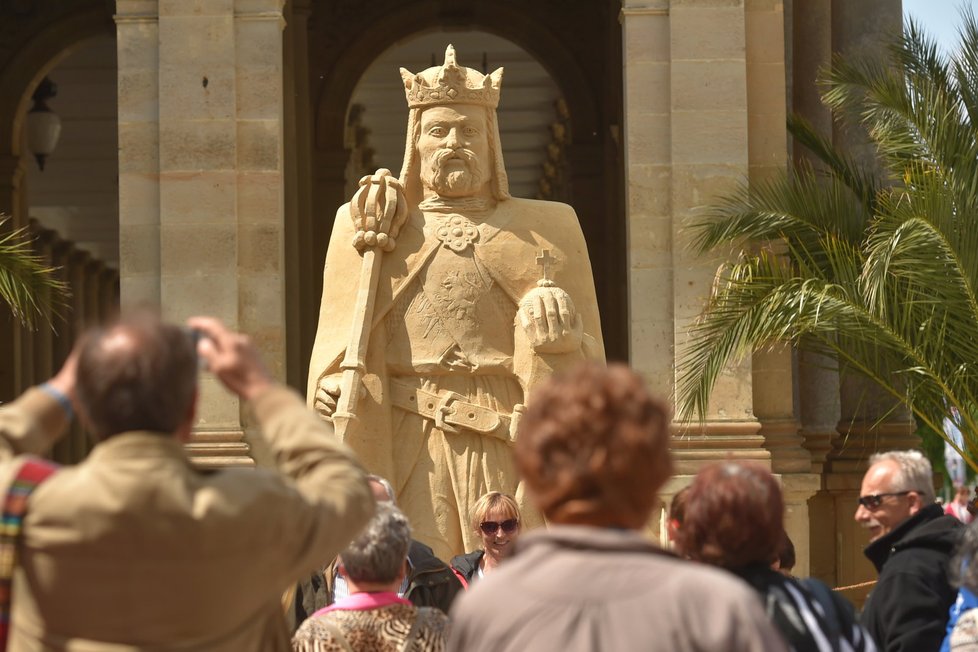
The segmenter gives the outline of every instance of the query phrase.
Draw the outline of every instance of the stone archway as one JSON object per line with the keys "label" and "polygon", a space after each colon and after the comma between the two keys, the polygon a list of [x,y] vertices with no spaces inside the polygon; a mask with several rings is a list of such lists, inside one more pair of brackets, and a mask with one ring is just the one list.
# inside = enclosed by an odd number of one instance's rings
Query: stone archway
{"label": "stone archway", "polygon": [[37,8],[20,14],[3,15],[14,11],[8,8],[0,10],[0,21],[10,21],[11,32],[0,33],[0,212],[10,212],[17,223],[21,219],[19,190],[22,124],[33,90],[47,72],[79,44],[96,35],[114,35],[111,9],[103,2],[88,0],[84,2],[71,2],[57,3],[58,9]]}
{"label": "stone archway", "polygon": [[[352,153],[345,196],[351,196],[360,177],[379,167],[388,168],[396,173],[400,170],[405,151],[406,113],[404,90],[397,71],[401,66],[416,72],[430,67],[432,58],[440,65],[447,44],[458,42],[457,54],[460,64],[489,71],[502,67],[504,71],[502,97],[497,112],[502,147],[511,193],[518,197],[564,200],[552,192],[544,197],[539,183],[547,156],[547,145],[554,141],[552,131],[566,132],[557,104],[565,105],[562,95],[554,80],[535,58],[511,41],[483,31],[446,31],[438,30],[415,35],[397,42],[378,56],[364,73],[353,93],[347,118],[346,148]],[[562,164],[564,147],[557,145],[553,156]]]}
{"label": "stone archway", "polygon": [[628,359],[627,279],[622,156],[617,140],[621,118],[621,45],[617,3],[593,3],[569,13],[558,0],[527,4],[516,0],[483,1],[467,3],[378,1],[367,5],[349,0],[326,3],[310,3],[308,42],[312,181],[310,214],[298,222],[302,274],[294,280],[301,305],[299,357],[305,364],[315,331],[315,316],[321,294],[321,269],[335,210],[343,201],[348,152],[343,143],[347,109],[358,81],[371,63],[387,46],[419,33],[436,29],[485,31],[513,42],[533,56],[550,74],[567,102],[573,130],[568,155],[573,195],[570,200],[580,217],[594,267],[606,347],[610,359]]}
{"label": "stone archway", "polygon": [[[83,42],[100,35],[115,37],[111,5],[101,0],[67,0],[59,3],[0,3],[0,213],[12,214],[14,226],[25,226],[27,222],[27,194],[24,187],[26,152],[22,151],[24,122],[33,90],[44,76]],[[53,340],[69,344],[73,336],[76,319],[67,319],[56,335],[47,329],[33,333],[19,326],[4,305],[0,310],[0,400],[10,400],[25,387],[49,376],[62,362],[68,350]],[[54,265],[63,266],[64,273],[75,294],[71,310],[79,317],[76,308],[89,299],[95,301],[96,291],[85,292],[80,287],[90,285],[83,261],[71,255],[71,247],[60,247],[43,233],[38,241],[39,252]],[[68,256],[63,262],[54,263],[55,250]],[[71,454],[59,456],[66,462],[78,456]],[[77,439],[84,440],[79,430]]]}

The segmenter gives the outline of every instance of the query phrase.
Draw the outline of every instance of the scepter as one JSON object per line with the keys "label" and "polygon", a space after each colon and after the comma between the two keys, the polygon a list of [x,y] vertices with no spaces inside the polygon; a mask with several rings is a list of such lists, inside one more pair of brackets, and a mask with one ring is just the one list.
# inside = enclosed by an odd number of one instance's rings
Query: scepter
{"label": "scepter", "polygon": [[359,182],[359,188],[350,203],[350,215],[356,231],[352,244],[360,253],[362,257],[358,287],[349,342],[341,366],[340,391],[332,418],[336,435],[343,440],[350,423],[356,420],[356,410],[361,391],[361,382],[366,370],[365,364],[380,273],[384,253],[394,250],[396,236],[407,215],[406,202],[399,181],[393,177],[388,169],[380,168],[375,174],[362,177]]}

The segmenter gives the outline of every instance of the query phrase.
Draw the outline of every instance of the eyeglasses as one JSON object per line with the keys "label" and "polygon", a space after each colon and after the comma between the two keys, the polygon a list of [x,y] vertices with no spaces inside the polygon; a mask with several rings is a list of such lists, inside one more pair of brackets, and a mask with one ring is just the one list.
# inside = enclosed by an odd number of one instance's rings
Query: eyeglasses
{"label": "eyeglasses", "polygon": [[861,496],[858,499],[858,503],[870,510],[875,510],[879,508],[884,498],[890,496],[901,496],[913,493],[920,493],[916,490],[906,490],[906,491],[886,493],[877,494],[873,495]]}
{"label": "eyeglasses", "polygon": [[496,535],[496,534],[501,527],[505,534],[510,534],[518,529],[519,525],[518,519],[508,519],[501,522],[491,521],[485,521],[479,524],[481,531],[487,535],[492,536]]}

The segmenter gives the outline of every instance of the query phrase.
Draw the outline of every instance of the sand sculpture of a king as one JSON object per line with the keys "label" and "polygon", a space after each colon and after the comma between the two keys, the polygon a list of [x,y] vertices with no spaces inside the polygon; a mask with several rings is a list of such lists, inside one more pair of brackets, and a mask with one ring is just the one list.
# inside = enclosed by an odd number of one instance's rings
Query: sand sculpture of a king
{"label": "sand sculpture of a king", "polygon": [[524,528],[540,524],[540,516],[526,504],[510,452],[520,415],[534,384],[585,359],[604,359],[594,284],[584,238],[574,209],[562,203],[512,198],[509,193],[496,116],[503,70],[486,75],[457,64],[453,46],[448,46],[444,64],[416,74],[401,69],[409,110],[405,155],[399,180],[384,169],[362,179],[356,197],[338,210],[327,253],[319,324],[310,367],[308,400],[372,472],[391,479],[400,506],[410,518],[415,537],[431,546],[441,559],[483,547],[470,524],[470,509],[483,493],[494,490],[515,495],[524,510]]}

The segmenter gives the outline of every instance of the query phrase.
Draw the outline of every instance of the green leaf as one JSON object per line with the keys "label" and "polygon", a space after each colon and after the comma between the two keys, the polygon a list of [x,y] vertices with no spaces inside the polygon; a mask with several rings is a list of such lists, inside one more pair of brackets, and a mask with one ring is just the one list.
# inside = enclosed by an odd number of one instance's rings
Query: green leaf
{"label": "green leaf", "polygon": [[54,319],[64,309],[69,293],[68,285],[57,277],[57,269],[47,265],[43,259],[34,253],[30,236],[26,228],[9,230],[9,216],[0,215],[0,299],[8,305],[14,315],[24,326],[34,329],[41,320],[53,327]]}

